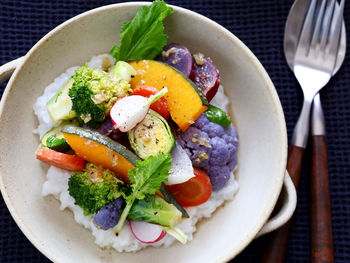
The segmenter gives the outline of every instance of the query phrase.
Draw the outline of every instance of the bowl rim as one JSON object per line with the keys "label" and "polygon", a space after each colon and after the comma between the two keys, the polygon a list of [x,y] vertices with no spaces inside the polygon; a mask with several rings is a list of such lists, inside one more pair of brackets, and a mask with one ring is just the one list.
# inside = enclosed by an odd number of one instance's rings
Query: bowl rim
{"label": "bowl rim", "polygon": [[[249,61],[266,84],[266,88],[273,102],[275,109],[275,113],[278,120],[281,137],[281,152],[279,164],[279,168],[280,176],[276,178],[273,184],[273,190],[270,194],[269,201],[266,203],[264,211],[256,224],[251,226],[250,231],[245,235],[237,246],[232,248],[224,255],[217,258],[217,262],[224,262],[228,261],[237,255],[252,242],[269,217],[277,201],[279,195],[282,188],[287,159],[287,132],[283,110],[281,103],[274,85],[266,71],[256,56],[252,52],[243,42],[227,29],[216,22],[198,13],[182,7],[172,5],[168,5],[174,9],[174,12],[179,12],[193,16],[213,26],[232,42],[239,46],[240,50],[249,58]],[[107,5],[99,7],[86,11],[71,18],[60,24],[51,30],[38,41],[28,52],[24,57],[23,61],[15,70],[6,87],[0,102],[0,124],[3,110],[12,88],[13,83],[25,64],[40,47],[44,43],[53,35],[72,23],[78,22],[85,17],[107,10],[116,8],[133,7],[138,7],[146,5],[150,5],[150,2],[126,2]],[[34,246],[45,256],[54,262],[62,262],[60,256],[50,250],[42,243],[22,220],[12,204],[4,183],[2,174],[0,174],[0,190],[7,207],[11,215],[18,226],[23,233]]]}

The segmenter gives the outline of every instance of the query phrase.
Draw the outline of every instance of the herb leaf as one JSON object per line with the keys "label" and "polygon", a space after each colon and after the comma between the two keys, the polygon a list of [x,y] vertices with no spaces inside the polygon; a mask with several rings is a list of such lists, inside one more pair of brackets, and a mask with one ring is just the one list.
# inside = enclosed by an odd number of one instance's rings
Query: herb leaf
{"label": "herb leaf", "polygon": [[173,13],[173,9],[167,6],[164,1],[154,1],[151,6],[146,6],[140,7],[132,21],[124,23],[120,34],[121,46],[115,46],[111,49],[110,53],[117,61],[121,60],[126,61],[142,59],[154,59],[161,51],[167,42],[168,37],[163,33],[164,29],[162,22],[167,16]]}
{"label": "herb leaf", "polygon": [[167,180],[171,166],[171,155],[160,152],[155,156],[151,156],[146,159],[142,161],[138,161],[136,167],[129,171],[128,176],[133,185],[131,185],[132,193],[125,197],[126,205],[120,217],[117,225],[113,229],[116,233],[120,232],[123,226],[129,212],[133,204],[136,199],[144,199],[147,194],[154,194],[160,187],[162,182]]}
{"label": "herb leaf", "polygon": [[138,161],[136,167],[129,172],[128,176],[132,184],[132,189],[136,196],[137,199],[143,199],[145,196],[145,194],[153,194],[159,189],[162,182],[167,180],[171,166],[171,159],[170,155],[160,152],[155,156],[151,156],[143,161]]}

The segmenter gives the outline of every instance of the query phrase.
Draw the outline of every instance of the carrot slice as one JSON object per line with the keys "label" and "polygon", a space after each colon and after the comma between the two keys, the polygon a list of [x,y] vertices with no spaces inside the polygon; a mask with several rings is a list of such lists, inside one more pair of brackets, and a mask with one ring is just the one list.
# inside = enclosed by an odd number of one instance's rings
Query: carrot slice
{"label": "carrot slice", "polygon": [[74,171],[83,170],[85,167],[85,160],[79,157],[55,151],[46,147],[40,146],[36,151],[36,158],[44,162],[59,168],[70,171]]}

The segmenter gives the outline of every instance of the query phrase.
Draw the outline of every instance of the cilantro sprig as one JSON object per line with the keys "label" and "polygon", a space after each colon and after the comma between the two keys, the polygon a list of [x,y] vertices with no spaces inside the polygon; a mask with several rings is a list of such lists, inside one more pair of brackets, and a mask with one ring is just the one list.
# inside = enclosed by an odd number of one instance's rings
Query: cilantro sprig
{"label": "cilantro sprig", "polygon": [[142,59],[153,59],[160,53],[167,42],[168,38],[164,31],[163,20],[174,11],[172,8],[167,6],[165,2],[156,0],[149,6],[144,6],[139,8],[134,18],[129,22],[124,23],[120,35],[120,46],[115,45],[111,50],[110,53],[117,61],[121,60],[126,61]]}

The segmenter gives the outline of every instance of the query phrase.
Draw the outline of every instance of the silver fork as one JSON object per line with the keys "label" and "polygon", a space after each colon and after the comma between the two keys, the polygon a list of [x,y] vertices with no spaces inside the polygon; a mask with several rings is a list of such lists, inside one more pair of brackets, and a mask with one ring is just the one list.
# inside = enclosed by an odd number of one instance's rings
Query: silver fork
{"label": "silver fork", "polygon": [[[302,88],[304,95],[304,102],[302,111],[294,131],[291,144],[300,147],[305,148],[307,143],[309,127],[309,118],[312,101],[315,103],[313,113],[313,135],[312,139],[313,143],[313,153],[310,184],[310,196],[311,203],[310,207],[311,229],[311,262],[334,262],[332,228],[330,199],[329,188],[328,165],[325,138],[325,127],[322,109],[318,93],[329,81],[333,73],[336,63],[343,19],[343,12],[345,1],[341,0],[339,13],[335,14],[335,0],[328,1],[322,0],[317,13],[316,10],[317,0],[312,0],[306,17],[294,58],[294,72],[296,77]],[[318,127],[321,131],[315,131]],[[321,136],[313,136],[316,134]]]}
{"label": "silver fork", "polygon": [[342,0],[340,5],[341,11],[338,16],[333,15],[334,13],[335,0],[331,0],[330,4],[326,5],[327,0],[323,0],[316,17],[316,8],[317,0],[311,0],[310,5],[299,40],[294,59],[294,73],[303,91],[304,99],[303,107],[295,128],[292,139],[291,144],[300,147],[305,148],[308,139],[310,110],[314,96],[328,83],[332,75],[335,66],[339,44],[342,21],[342,15],[345,1]]}
{"label": "silver fork", "polygon": [[[303,91],[304,99],[302,110],[294,130],[288,157],[287,169],[296,187],[298,187],[300,176],[300,171],[304,150],[306,147],[309,131],[310,112],[312,103],[315,96],[329,81],[335,68],[342,24],[342,16],[344,5],[344,0],[340,4],[342,10],[334,15],[335,0],[319,0],[320,4],[315,0],[310,0],[309,8],[307,12],[294,55],[293,71]],[[321,199],[326,204],[324,209],[329,211],[327,221],[319,221],[316,228],[319,232],[315,234],[321,237],[312,252],[312,262],[334,262],[332,243],[332,236],[329,195],[329,190],[327,189],[326,194],[320,193]],[[283,263],[284,261],[288,238],[291,226],[290,221],[284,226],[271,235],[268,246],[263,254],[262,263]],[[318,235],[326,232],[326,238],[323,239],[324,235]]]}

